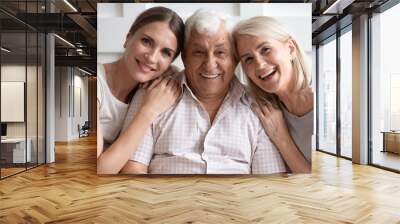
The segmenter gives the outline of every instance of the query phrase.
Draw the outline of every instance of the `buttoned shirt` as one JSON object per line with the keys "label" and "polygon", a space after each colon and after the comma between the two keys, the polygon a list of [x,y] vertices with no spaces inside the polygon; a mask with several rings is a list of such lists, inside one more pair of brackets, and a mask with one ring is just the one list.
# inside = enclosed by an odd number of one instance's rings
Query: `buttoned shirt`
{"label": "buttoned shirt", "polygon": [[[140,143],[136,152],[132,155],[131,160],[139,162],[148,166],[148,172],[156,174],[265,174],[287,172],[280,154],[265,133],[258,118],[250,108],[248,98],[244,88],[236,78],[232,81],[229,90],[212,123],[207,112],[188,86],[185,75],[181,74],[179,79],[182,89],[182,94],[177,104],[161,115],[153,122]],[[144,94],[144,90],[139,90],[135,95],[128,110],[123,129],[127,127],[140,107]]]}

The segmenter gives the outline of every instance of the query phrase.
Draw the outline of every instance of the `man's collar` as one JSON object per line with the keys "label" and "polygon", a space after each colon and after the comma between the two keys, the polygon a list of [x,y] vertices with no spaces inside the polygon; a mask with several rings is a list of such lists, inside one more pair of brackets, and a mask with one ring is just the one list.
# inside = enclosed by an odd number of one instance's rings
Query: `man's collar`
{"label": "man's collar", "polygon": [[180,77],[180,82],[182,93],[182,94],[186,91],[190,92],[189,93],[192,97],[193,98],[197,101],[199,101],[197,97],[195,95],[191,89],[189,85],[186,77],[185,70],[184,70],[180,73],[182,73]]}

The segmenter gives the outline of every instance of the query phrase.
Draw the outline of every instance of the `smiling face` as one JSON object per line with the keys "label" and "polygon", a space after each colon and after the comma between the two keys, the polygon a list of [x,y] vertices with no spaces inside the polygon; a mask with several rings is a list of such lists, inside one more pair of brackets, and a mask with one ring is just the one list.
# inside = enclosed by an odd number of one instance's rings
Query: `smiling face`
{"label": "smiling face", "polygon": [[238,52],[242,66],[247,76],[260,88],[269,93],[277,93],[280,91],[288,91],[294,84],[295,78],[294,69],[290,59],[294,59],[295,51],[295,47],[291,39],[285,42],[278,41],[272,38],[247,35],[239,35],[237,38],[237,46]]}
{"label": "smiling face", "polygon": [[233,48],[229,40],[229,33],[225,30],[223,24],[215,34],[207,34],[199,33],[196,29],[192,29],[190,37],[185,47],[183,60],[185,67],[185,71],[187,79],[192,90],[197,97],[202,98],[224,97],[228,90],[234,74],[234,70],[237,63],[234,57]]}
{"label": "smiling face", "polygon": [[177,47],[177,40],[173,32],[171,31],[167,22],[153,22],[148,24],[147,24],[140,28],[134,33],[129,33],[124,45],[125,51],[122,57],[122,59],[129,74],[136,81],[142,83],[153,79],[161,75],[166,70],[173,60]]}

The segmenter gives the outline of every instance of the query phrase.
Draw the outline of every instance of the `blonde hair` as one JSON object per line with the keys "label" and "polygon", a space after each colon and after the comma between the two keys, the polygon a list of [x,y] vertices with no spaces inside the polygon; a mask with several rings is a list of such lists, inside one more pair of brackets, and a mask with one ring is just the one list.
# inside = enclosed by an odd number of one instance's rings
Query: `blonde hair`
{"label": "blonde hair", "polygon": [[[296,55],[292,62],[296,70],[296,82],[295,89],[300,90],[309,87],[311,84],[311,76],[306,59],[305,55],[303,51],[296,41],[283,26],[276,20],[271,17],[263,16],[258,16],[242,21],[236,25],[233,31],[233,37],[235,44],[236,52],[237,50],[237,40],[240,35],[244,35],[261,36],[268,37],[277,40],[281,42],[286,42],[292,40],[296,50]],[[249,86],[250,90],[259,98],[264,99],[277,103],[278,97],[274,94],[268,93],[264,91],[256,85],[248,78]]]}

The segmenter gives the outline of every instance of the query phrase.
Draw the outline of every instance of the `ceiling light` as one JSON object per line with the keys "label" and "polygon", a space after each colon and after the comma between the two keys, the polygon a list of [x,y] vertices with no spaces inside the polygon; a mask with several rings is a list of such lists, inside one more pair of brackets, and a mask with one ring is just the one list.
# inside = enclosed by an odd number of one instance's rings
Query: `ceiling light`
{"label": "ceiling light", "polygon": [[4,47],[1,47],[1,51],[3,51],[7,53],[10,53],[12,51]]}
{"label": "ceiling light", "polygon": [[78,67],[77,66],[78,70],[79,70],[84,73],[90,75],[88,76],[92,76],[92,74],[87,71],[82,69]]}
{"label": "ceiling light", "polygon": [[67,1],[69,0],[64,0],[64,1],[73,11],[78,12],[78,10],[69,2]]}
{"label": "ceiling light", "polygon": [[75,45],[74,45],[65,39],[60,36],[56,34],[54,34],[55,36],[56,37],[68,45],[74,48],[75,48]]}
{"label": "ceiling light", "polygon": [[326,8],[322,14],[342,14],[344,9],[354,2],[356,0],[335,0],[327,9]]}

